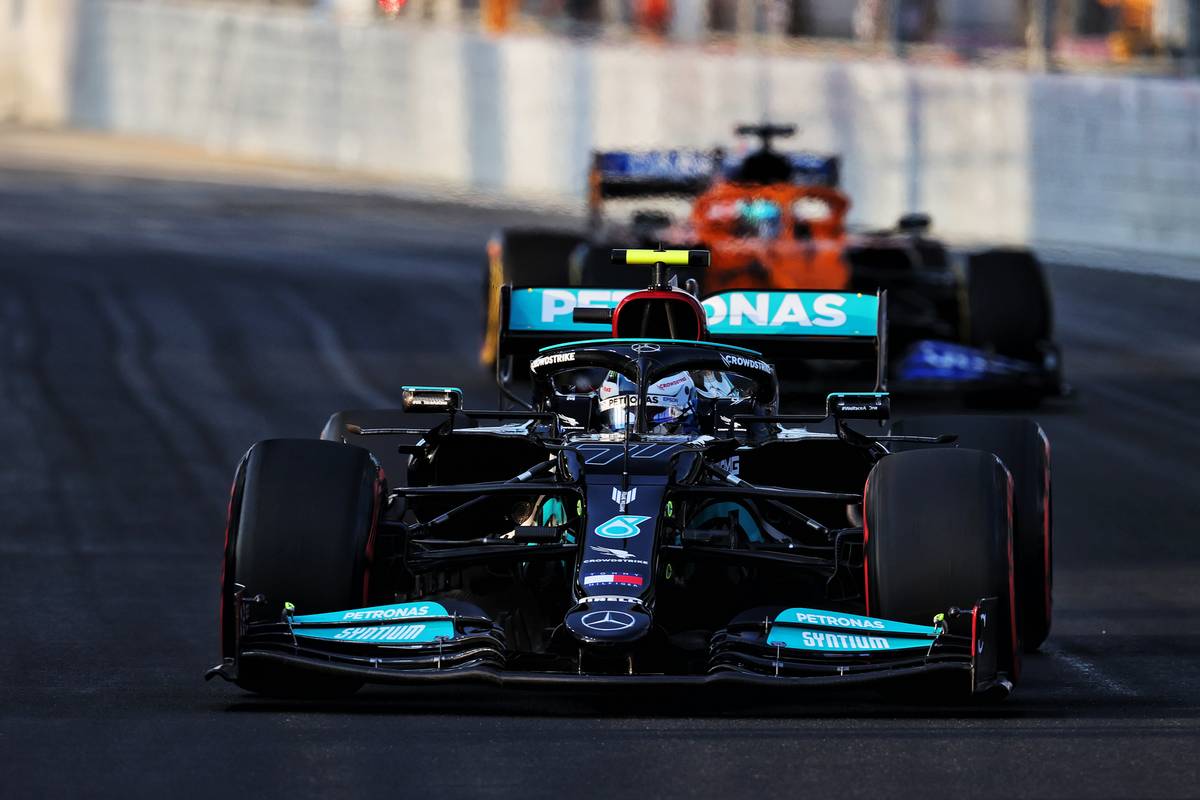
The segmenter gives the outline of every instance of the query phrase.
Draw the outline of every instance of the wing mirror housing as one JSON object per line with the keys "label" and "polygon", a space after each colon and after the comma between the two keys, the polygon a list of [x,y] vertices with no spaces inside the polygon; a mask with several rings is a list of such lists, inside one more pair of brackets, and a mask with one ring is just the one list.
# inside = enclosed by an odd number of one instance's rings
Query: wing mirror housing
{"label": "wing mirror housing", "polygon": [[453,412],[460,411],[463,406],[463,392],[461,388],[453,387],[401,386],[402,407],[405,412],[425,413],[430,412]]}
{"label": "wing mirror housing", "polygon": [[835,393],[827,395],[827,412],[829,416],[839,420],[854,419],[877,420],[887,420],[890,416],[890,396],[885,392],[849,392],[845,393]]}
{"label": "wing mirror housing", "polygon": [[909,213],[900,217],[897,226],[900,232],[908,234],[924,234],[932,227],[932,220],[930,215],[926,213]]}

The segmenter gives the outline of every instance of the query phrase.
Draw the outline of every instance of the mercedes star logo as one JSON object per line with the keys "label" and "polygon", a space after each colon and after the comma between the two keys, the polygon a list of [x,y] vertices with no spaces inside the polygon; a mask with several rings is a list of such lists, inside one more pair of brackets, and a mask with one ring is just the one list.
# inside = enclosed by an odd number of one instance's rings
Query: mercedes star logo
{"label": "mercedes star logo", "polygon": [[641,353],[649,353],[661,351],[661,347],[657,344],[645,343],[633,344],[631,348],[634,352]]}
{"label": "mercedes star logo", "polygon": [[614,632],[626,630],[632,627],[636,621],[634,615],[620,611],[604,610],[589,612],[581,617],[582,624],[589,629],[606,632]]}

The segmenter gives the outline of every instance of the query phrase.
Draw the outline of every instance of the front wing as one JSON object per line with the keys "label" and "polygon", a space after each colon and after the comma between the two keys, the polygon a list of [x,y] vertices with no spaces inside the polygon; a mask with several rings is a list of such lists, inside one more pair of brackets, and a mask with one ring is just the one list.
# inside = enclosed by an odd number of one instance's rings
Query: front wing
{"label": "front wing", "polygon": [[240,625],[234,655],[206,675],[237,682],[239,667],[246,662],[268,663],[325,675],[357,678],[366,682],[388,684],[480,683],[501,685],[588,686],[743,684],[767,686],[843,686],[936,673],[964,676],[971,692],[1008,694],[1010,677],[997,670],[996,599],[981,599],[971,609],[949,609],[928,627],[839,612],[794,608],[757,619],[740,618],[711,636],[706,669],[684,674],[588,672],[583,658],[528,659],[508,652],[503,631],[477,609],[450,607],[425,601],[298,617],[287,605],[278,622],[249,623],[244,601],[238,596]]}

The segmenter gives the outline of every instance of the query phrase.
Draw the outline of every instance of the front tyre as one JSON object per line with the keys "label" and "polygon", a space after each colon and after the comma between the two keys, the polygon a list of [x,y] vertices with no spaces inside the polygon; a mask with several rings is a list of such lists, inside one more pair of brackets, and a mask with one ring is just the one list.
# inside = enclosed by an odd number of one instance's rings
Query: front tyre
{"label": "front tyre", "polygon": [[928,416],[896,420],[891,431],[899,435],[935,436],[946,434],[957,434],[957,441],[947,447],[969,448],[993,453],[1005,464],[1013,478],[1014,527],[1013,531],[1016,590],[1018,601],[1018,623],[1022,642],[1026,652],[1036,651],[1048,636],[1052,625],[1053,543],[1051,452],[1049,439],[1041,427],[1033,420],[1014,417],[972,415]]}
{"label": "front tyre", "polygon": [[[243,599],[261,597],[261,602],[248,603],[249,622],[271,622],[279,620],[285,601],[292,603],[301,614],[318,613],[360,607],[368,603],[370,571],[375,534],[386,494],[386,483],[381,469],[367,450],[351,445],[319,440],[276,439],[256,443],[247,453],[239,467],[231,499],[222,589],[221,618],[223,656],[237,659],[234,593],[241,587]],[[359,681],[313,675],[278,665],[239,659],[237,683],[249,691],[278,696],[350,694],[362,685]]]}
{"label": "front tyre", "polygon": [[952,607],[969,608],[983,597],[996,597],[1003,618],[999,629],[1010,635],[1000,637],[997,665],[1015,683],[1020,669],[1012,576],[1012,510],[1009,472],[993,454],[974,450],[933,449],[888,454],[870,472],[864,497],[865,535],[864,589],[868,615],[929,626],[936,615]]}

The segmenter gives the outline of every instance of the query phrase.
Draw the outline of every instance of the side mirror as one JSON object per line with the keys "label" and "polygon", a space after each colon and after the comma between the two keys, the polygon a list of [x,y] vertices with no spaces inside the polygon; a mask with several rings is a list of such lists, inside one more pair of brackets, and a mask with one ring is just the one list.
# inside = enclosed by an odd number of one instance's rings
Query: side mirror
{"label": "side mirror", "polygon": [[402,407],[405,412],[452,412],[461,410],[463,406],[463,393],[460,388],[449,387],[401,386]]}
{"label": "side mirror", "polygon": [[572,395],[564,396],[560,395],[554,397],[551,401],[549,410],[559,416],[562,426],[570,428],[580,428],[588,432],[594,431],[600,416],[596,398],[589,395]]}
{"label": "side mirror", "polygon": [[903,233],[914,234],[922,234],[926,232],[931,228],[932,222],[931,216],[926,213],[910,213],[901,216],[897,224],[898,230]]}
{"label": "side mirror", "polygon": [[827,396],[827,413],[836,419],[852,419],[885,420],[890,417],[890,396],[886,393],[871,393],[835,393]]}

